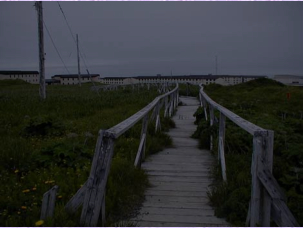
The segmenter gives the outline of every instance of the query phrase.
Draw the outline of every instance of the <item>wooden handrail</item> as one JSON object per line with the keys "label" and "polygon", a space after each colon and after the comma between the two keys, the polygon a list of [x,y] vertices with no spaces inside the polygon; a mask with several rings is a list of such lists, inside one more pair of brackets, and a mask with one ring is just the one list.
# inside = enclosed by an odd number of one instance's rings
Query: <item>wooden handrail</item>
{"label": "wooden handrail", "polygon": [[[143,120],[140,142],[135,162],[135,167],[140,167],[145,155],[145,149],[148,120],[149,120],[148,115],[154,108],[153,115],[156,120],[156,131],[161,128],[160,123],[160,110],[164,103],[164,116],[171,116],[178,103],[178,83],[176,87],[172,90],[164,94],[157,97],[150,103],[142,109],[127,119],[107,130],[100,130],[97,141],[89,178],[66,205],[65,209],[70,212],[75,212],[83,203],[83,207],[80,220],[80,224],[87,226],[96,226],[99,218],[100,212],[102,213],[102,223],[104,226],[105,220],[105,189],[113,155],[114,141],[116,139],[132,127],[141,120]],[[159,92],[167,91],[167,86],[161,86]]]}
{"label": "wooden handrail", "polygon": [[[226,117],[253,136],[253,153],[251,169],[252,180],[251,197],[246,224],[252,226],[270,226],[271,218],[275,221],[277,225],[282,226],[299,226],[299,225],[290,211],[285,202],[285,197],[277,182],[272,174],[273,156],[273,152],[274,132],[271,130],[266,130],[244,119],[212,100],[203,90],[203,86],[200,84],[199,96],[200,102],[200,106],[204,108],[205,118],[207,122],[207,106],[209,107],[210,119],[210,124],[214,125],[214,109],[219,110],[220,114],[218,149],[218,158],[220,161],[223,180],[227,182],[224,150],[225,132],[225,119]],[[210,148],[212,149],[212,136],[210,136],[211,142]]]}

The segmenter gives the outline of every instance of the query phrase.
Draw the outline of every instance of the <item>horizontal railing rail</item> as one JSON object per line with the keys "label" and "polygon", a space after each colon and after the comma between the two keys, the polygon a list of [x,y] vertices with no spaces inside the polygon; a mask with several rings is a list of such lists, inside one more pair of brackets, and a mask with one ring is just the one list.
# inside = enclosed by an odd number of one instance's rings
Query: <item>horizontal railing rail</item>
{"label": "horizontal railing rail", "polygon": [[[104,226],[105,220],[105,192],[108,175],[110,170],[113,153],[115,139],[119,138],[122,134],[131,128],[142,119],[142,127],[139,147],[134,164],[136,167],[140,167],[145,155],[145,147],[147,135],[147,130],[148,122],[156,119],[155,131],[161,130],[160,117],[160,110],[164,105],[164,117],[171,117],[178,104],[179,97],[178,90],[179,88],[177,83],[174,89],[164,94],[157,97],[150,103],[142,109],[127,119],[107,130],[100,130],[98,136],[90,173],[88,180],[85,183],[77,192],[65,206],[66,210],[72,213],[76,212],[79,207],[83,204],[83,206],[80,221],[81,224],[87,226],[96,226],[101,212],[102,223]],[[148,114],[153,110],[152,115]],[[163,86],[160,88],[168,88]]]}
{"label": "horizontal railing rail", "polygon": [[[253,136],[253,150],[251,170],[252,180],[251,197],[246,224],[252,226],[270,226],[271,218],[279,226],[299,226],[296,220],[290,211],[286,204],[286,199],[276,180],[272,174],[274,133],[274,131],[264,129],[244,119],[212,100],[203,90],[203,86],[200,84],[199,98],[200,102],[200,106],[204,108],[205,119],[208,120],[207,109],[208,107],[210,126],[214,125],[215,119],[214,110],[218,110],[220,114],[219,124],[218,147],[218,156],[221,166],[223,180],[227,181],[224,147],[225,141],[225,130],[226,118],[227,118]],[[213,137],[210,135],[210,150],[213,146]]]}

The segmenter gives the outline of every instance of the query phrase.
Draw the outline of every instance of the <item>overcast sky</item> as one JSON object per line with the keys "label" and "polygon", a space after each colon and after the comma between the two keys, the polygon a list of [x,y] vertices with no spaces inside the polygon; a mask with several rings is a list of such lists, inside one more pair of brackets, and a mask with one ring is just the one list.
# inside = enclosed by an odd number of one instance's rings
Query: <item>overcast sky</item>
{"label": "overcast sky", "polygon": [[[285,74],[296,74],[303,75],[303,2],[60,2],[69,24],[74,34],[79,34],[80,46],[90,73],[97,73],[102,76],[167,75],[174,75],[215,73],[215,56],[218,55],[218,74],[255,74],[262,75]],[[0,2],[0,70],[39,70],[38,53],[38,43],[37,14],[34,7],[34,2]],[[57,2],[43,2],[44,21],[70,73],[77,73],[77,66],[76,45],[71,35]],[[67,73],[51,42],[46,30],[44,29],[46,61],[46,77],[50,78],[53,74],[63,74]],[[86,69],[81,58],[81,72],[86,74]]]}

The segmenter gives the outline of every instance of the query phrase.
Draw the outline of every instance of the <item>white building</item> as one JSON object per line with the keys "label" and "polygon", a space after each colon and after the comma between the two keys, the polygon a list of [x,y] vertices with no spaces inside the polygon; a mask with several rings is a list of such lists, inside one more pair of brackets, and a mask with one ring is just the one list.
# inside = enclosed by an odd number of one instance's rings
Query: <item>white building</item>
{"label": "white building", "polygon": [[274,78],[274,80],[278,81],[286,85],[299,86],[303,86],[303,76],[287,75],[275,75]]}
{"label": "white building", "polygon": [[121,84],[144,83],[161,83],[165,82],[176,83],[176,82],[181,83],[185,83],[202,84],[206,85],[214,83],[224,85],[224,86],[229,85],[233,85],[245,82],[267,76],[243,76],[221,75],[195,75],[173,76],[164,76],[158,75],[156,76],[147,76],[125,77],[105,77],[100,79],[100,82],[106,84]]}
{"label": "white building", "polygon": [[10,79],[14,80],[15,79],[20,79],[32,84],[39,84],[39,72],[37,71],[0,71],[0,80]]}
{"label": "white building", "polygon": [[[52,80],[57,83],[63,85],[73,85],[78,84],[78,74],[67,74],[65,75],[56,75],[52,76]],[[81,83],[94,82],[99,82],[99,74],[89,74],[91,75],[86,74],[82,74],[80,75],[81,81]]]}

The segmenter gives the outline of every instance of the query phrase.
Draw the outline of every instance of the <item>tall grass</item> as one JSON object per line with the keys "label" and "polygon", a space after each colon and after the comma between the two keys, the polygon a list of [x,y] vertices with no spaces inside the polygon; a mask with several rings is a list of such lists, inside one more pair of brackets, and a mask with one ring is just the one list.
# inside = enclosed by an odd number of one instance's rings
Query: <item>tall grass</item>
{"label": "tall grass", "polygon": [[[1,178],[0,199],[0,226],[34,226],[40,215],[41,202],[43,194],[53,186],[58,184],[59,188],[57,197],[55,215],[53,219],[44,221],[44,226],[79,226],[79,213],[75,215],[68,215],[64,210],[64,206],[86,180],[89,174],[97,136],[99,129],[107,129],[119,123],[144,107],[158,95],[156,89],[134,91],[130,89],[100,92],[100,96],[90,90],[90,84],[64,86],[47,86],[47,98],[44,102],[39,99],[38,86],[19,81],[4,80],[0,82],[0,174]],[[107,187],[106,202],[107,225],[111,225],[121,219],[125,219],[142,199],[145,188],[148,184],[147,177],[143,171],[134,168],[133,164],[139,143],[139,135],[142,128],[138,123],[115,142],[115,151]],[[155,152],[172,142],[165,134],[150,130],[147,142],[147,152]],[[162,119],[162,125],[169,125],[170,120]]]}
{"label": "tall grass", "polygon": [[[273,173],[285,193],[287,197],[287,204],[299,223],[303,225],[303,157],[302,153],[303,149],[303,120],[302,116],[303,106],[303,90],[299,87],[289,87],[269,79],[260,79],[237,85],[224,87],[219,85],[209,85],[205,87],[206,93],[215,101],[245,119],[263,128],[274,130],[274,156]],[[216,181],[209,195],[212,203],[216,208],[216,212],[218,216],[226,217],[229,222],[235,226],[244,226],[250,198],[251,186],[251,176],[250,172],[252,152],[252,137],[246,132],[227,120],[226,125],[225,153],[227,176],[227,183],[222,182],[221,174],[219,165],[215,167],[213,171]],[[198,123],[198,128],[194,136],[200,139],[200,146],[209,149],[209,135],[211,131],[214,135],[214,145],[213,152],[217,155],[218,126],[209,127],[209,123],[203,120],[204,114],[202,109],[197,111]],[[287,97],[287,93],[291,94],[290,100]],[[219,114],[215,113],[219,119]]]}

